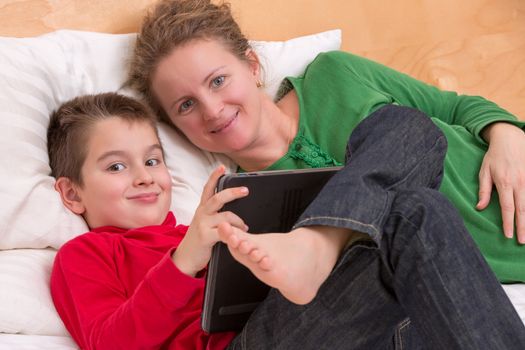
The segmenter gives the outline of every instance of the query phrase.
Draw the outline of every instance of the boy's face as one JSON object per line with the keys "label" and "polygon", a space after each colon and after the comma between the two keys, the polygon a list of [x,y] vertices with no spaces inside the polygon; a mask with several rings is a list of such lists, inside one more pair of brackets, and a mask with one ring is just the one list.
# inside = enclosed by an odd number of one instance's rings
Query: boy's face
{"label": "boy's face", "polygon": [[152,127],[147,122],[129,122],[117,117],[97,122],[91,129],[87,147],[88,151],[86,159],[81,171],[83,180],[83,187],[75,185],[80,207],[84,210],[82,214],[91,228],[110,225],[127,229],[151,225],[161,224],[169,211],[171,200],[171,178],[164,161],[159,141]]}

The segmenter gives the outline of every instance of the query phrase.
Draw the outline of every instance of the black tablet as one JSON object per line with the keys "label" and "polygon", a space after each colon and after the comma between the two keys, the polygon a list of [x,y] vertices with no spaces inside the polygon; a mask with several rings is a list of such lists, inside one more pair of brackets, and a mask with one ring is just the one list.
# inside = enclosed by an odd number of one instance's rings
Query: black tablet
{"label": "black tablet", "polygon": [[[216,191],[232,187],[245,186],[249,188],[249,196],[228,203],[222,210],[236,213],[249,227],[249,233],[289,232],[299,217],[329,179],[338,171],[340,167],[326,168],[252,172],[223,175],[219,180]],[[202,315],[202,327],[206,332],[237,331],[241,329],[254,309],[266,296],[270,288],[259,280],[245,267],[233,259],[226,245],[222,243],[218,243],[213,247],[211,259],[208,266]]]}

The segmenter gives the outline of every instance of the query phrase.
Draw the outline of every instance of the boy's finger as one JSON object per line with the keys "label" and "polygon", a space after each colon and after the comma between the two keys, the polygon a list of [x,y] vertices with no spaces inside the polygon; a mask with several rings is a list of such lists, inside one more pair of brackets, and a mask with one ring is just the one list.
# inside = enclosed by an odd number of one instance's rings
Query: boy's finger
{"label": "boy's finger", "polygon": [[201,204],[204,203],[215,194],[215,190],[217,183],[218,179],[225,173],[225,166],[221,164],[211,173],[205,185],[204,186],[203,191],[201,195]]}
{"label": "boy's finger", "polygon": [[234,248],[235,248],[240,241],[238,240],[237,236],[234,235],[234,229],[230,224],[226,222],[223,222],[219,224],[218,229],[219,238],[223,243],[228,244]]}
{"label": "boy's finger", "polygon": [[220,210],[225,204],[234,200],[240,198],[244,197],[248,195],[249,191],[247,187],[233,187],[221,191],[215,194],[210,198],[208,200],[205,205],[205,213],[212,214]]}

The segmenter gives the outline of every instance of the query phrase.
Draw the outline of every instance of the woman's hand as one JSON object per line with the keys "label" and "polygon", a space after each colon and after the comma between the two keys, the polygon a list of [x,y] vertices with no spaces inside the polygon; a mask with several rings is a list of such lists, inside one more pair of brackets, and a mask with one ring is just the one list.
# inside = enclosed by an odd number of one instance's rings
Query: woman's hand
{"label": "woman's hand", "polygon": [[516,224],[518,240],[521,244],[525,244],[525,133],[519,128],[509,123],[499,122],[487,126],[483,132],[483,136],[489,144],[489,148],[483,160],[479,175],[480,186],[479,191],[479,201],[475,207],[479,210],[485,209],[489,203],[494,184],[498,192],[502,214],[504,235],[508,238],[513,238],[514,220]]}
{"label": "woman's hand", "polygon": [[210,258],[213,245],[220,240],[217,229],[218,224],[222,222],[227,222],[233,226],[245,231],[248,229],[242,219],[231,212],[218,212],[227,203],[233,200],[244,197],[248,194],[248,189],[244,187],[231,188],[215,193],[215,189],[218,179],[225,173],[225,169],[222,165],[213,171],[204,187],[200,202],[192,221],[185,236],[174,253],[172,259],[181,272],[191,276],[194,276],[208,264]]}

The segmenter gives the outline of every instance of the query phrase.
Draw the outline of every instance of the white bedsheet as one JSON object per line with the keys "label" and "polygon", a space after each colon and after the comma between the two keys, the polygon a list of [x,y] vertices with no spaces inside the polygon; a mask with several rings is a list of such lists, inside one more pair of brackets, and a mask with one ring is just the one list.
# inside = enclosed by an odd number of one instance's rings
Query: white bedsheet
{"label": "white bedsheet", "polygon": [[18,334],[0,334],[0,350],[77,350],[78,348],[75,343],[70,337],[60,336],[23,335]]}
{"label": "white bedsheet", "polygon": [[[54,336],[21,335],[18,334],[0,334],[0,350],[79,350],[72,339],[68,337]],[[525,284],[515,284],[513,285],[502,285],[505,291],[513,303],[521,318],[525,325]]]}
{"label": "white bedsheet", "polygon": [[521,318],[525,326],[525,284],[513,284],[511,285],[503,285],[503,287],[517,311]]}

